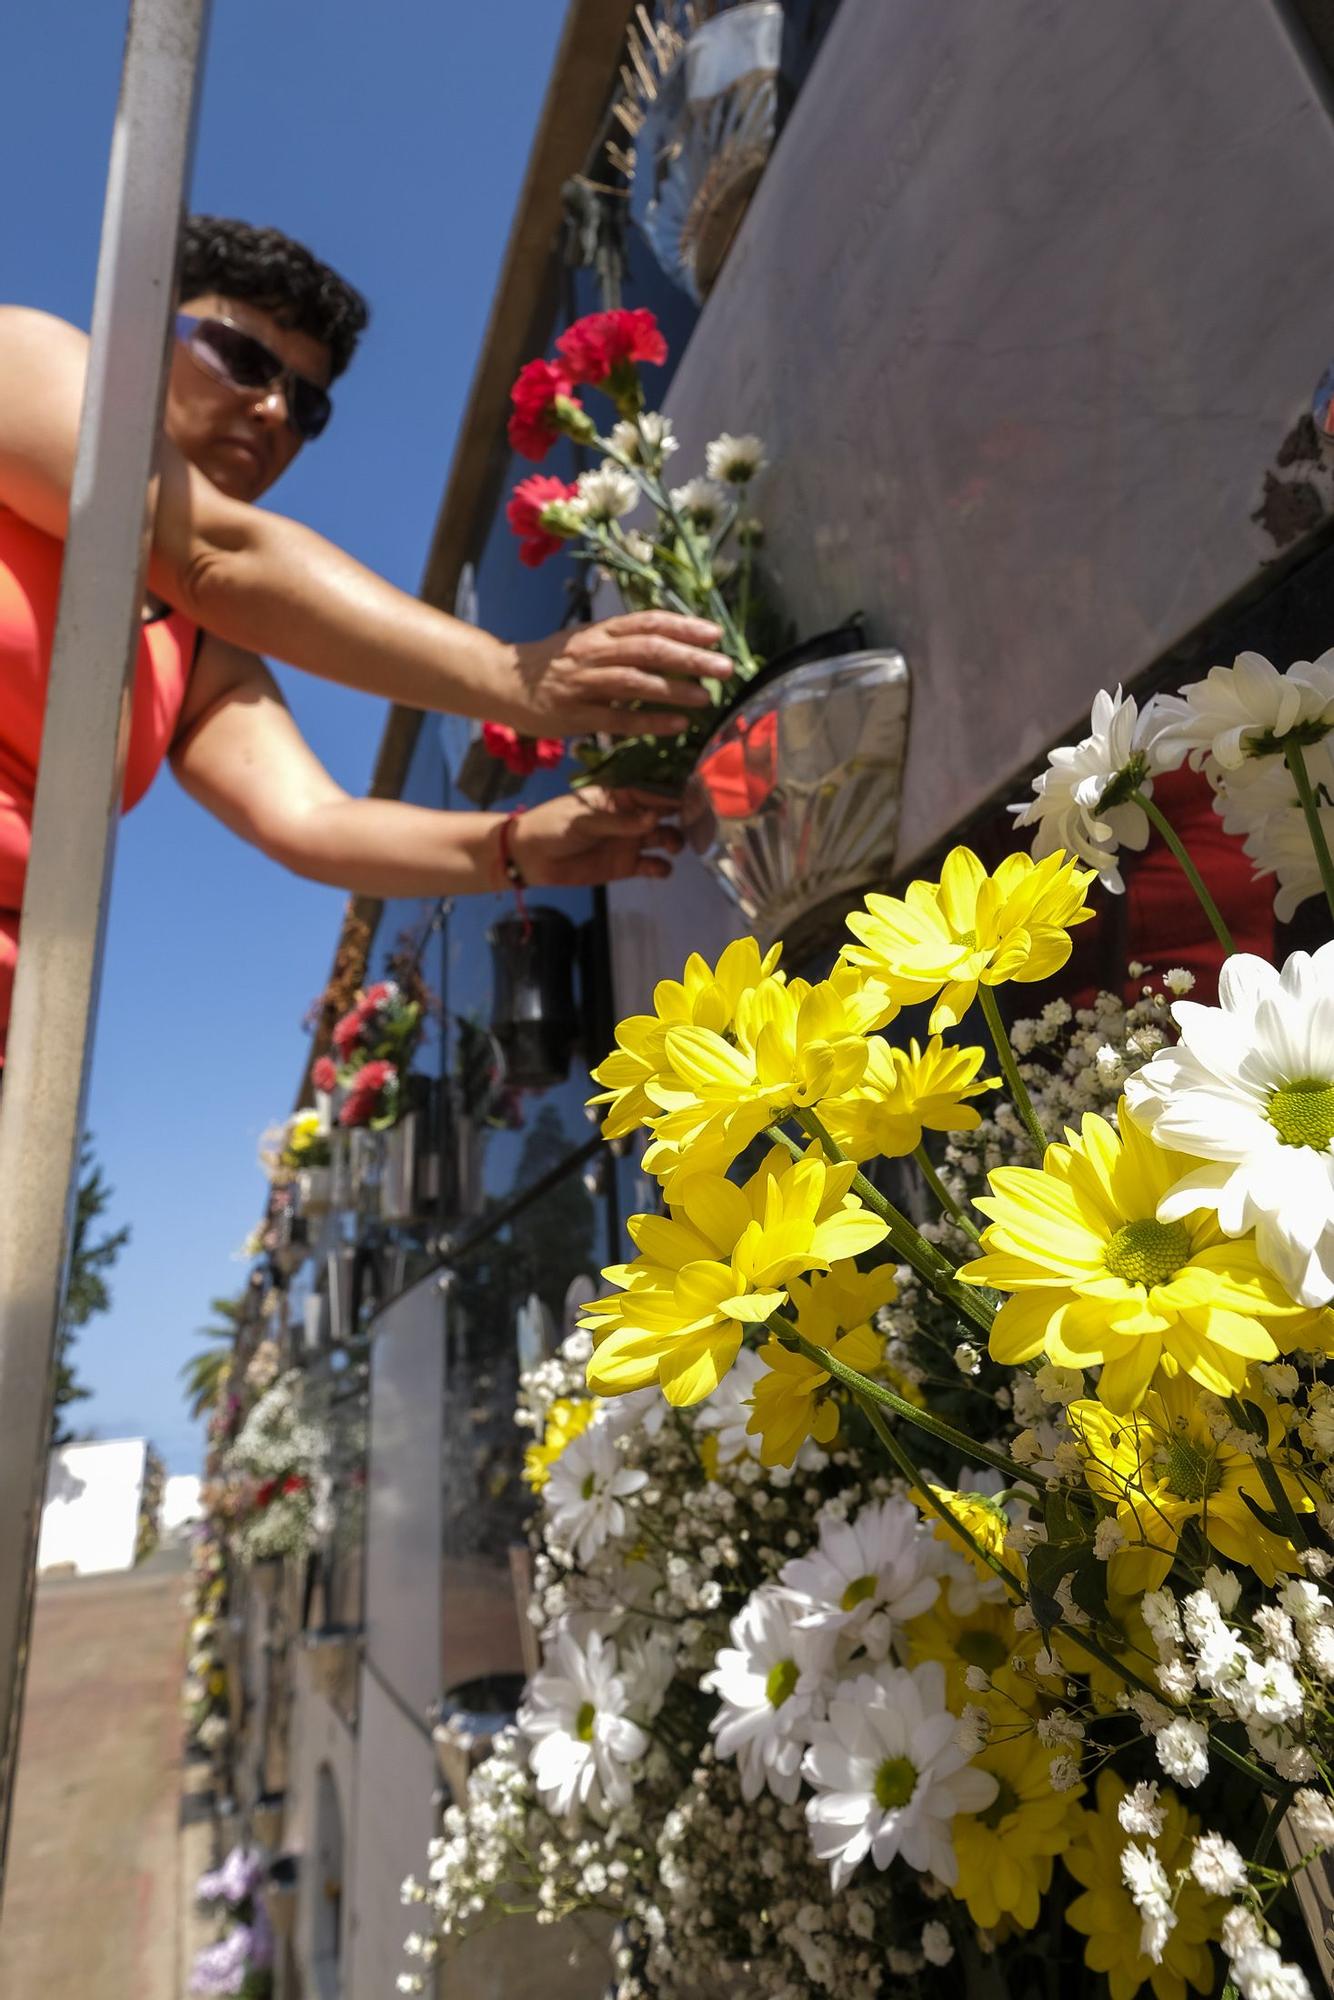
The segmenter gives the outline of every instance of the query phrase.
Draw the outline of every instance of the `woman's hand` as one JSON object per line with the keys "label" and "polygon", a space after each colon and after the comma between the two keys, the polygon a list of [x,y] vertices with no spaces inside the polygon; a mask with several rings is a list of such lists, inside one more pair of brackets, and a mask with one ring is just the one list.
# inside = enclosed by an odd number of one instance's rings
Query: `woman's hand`
{"label": "woman's hand", "polygon": [[706,620],[655,610],[618,615],[599,623],[568,628],[548,638],[515,646],[515,686],[498,688],[495,720],[507,721],[525,733],[538,736],[589,734],[677,735],[688,725],[688,712],[709,706],[711,696],[698,683],[704,678],[725,679],[732,674],[732,662],[715,650],[720,634],[717,626]]}
{"label": "woman's hand", "polygon": [[665,877],[671,873],[669,856],[680,851],[683,838],[673,822],[677,808],[643,793],[592,787],[532,807],[513,823],[509,851],[527,883],[533,886],[588,886],[636,876]]}

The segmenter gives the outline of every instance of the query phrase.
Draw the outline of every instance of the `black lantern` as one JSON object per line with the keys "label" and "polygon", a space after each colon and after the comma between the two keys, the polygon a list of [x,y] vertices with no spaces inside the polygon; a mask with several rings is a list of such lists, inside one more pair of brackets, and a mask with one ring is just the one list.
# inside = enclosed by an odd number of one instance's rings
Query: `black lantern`
{"label": "black lantern", "polygon": [[498,920],[487,933],[493,954],[492,1033],[504,1056],[507,1083],[514,1088],[543,1089],[566,1081],[573,1049],[579,1034],[580,1018],[575,996],[574,971],[578,946],[578,928],[566,914],[550,906],[536,905],[522,913]]}

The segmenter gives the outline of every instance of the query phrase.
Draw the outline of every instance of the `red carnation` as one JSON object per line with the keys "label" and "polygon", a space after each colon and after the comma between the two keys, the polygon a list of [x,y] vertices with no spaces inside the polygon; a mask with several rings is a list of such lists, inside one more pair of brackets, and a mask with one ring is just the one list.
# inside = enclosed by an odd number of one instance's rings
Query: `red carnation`
{"label": "red carnation", "polygon": [[291,1495],[305,1490],[308,1483],[304,1476],[297,1474],[290,1474],[283,1480],[281,1490],[284,1495]]}
{"label": "red carnation", "polygon": [[339,1114],[339,1125],[348,1128],[366,1125],[382,1111],[382,1099],[397,1082],[398,1072],[394,1064],[386,1060],[376,1059],[365,1063],[356,1073]]}
{"label": "red carnation", "polygon": [[642,400],[636,370],[640,363],[660,365],[667,360],[668,347],[652,312],[645,308],[615,310],[583,317],[567,329],[556,342],[557,351],[567,366],[573,383],[606,387],[618,404],[625,402],[636,409]]}
{"label": "red carnation", "polygon": [[311,1076],[314,1087],[318,1090],[331,1095],[337,1087],[337,1071],[333,1060],[326,1054],[317,1058],[312,1066]]}
{"label": "red carnation", "polygon": [[550,768],[560,763],[564,754],[563,739],[528,738],[507,725],[487,721],[482,728],[482,738],[485,750],[514,774],[523,778],[539,768]]}
{"label": "red carnation", "polygon": [[393,997],[394,989],[390,982],[381,981],[373,985],[365,991],[359,1004],[360,1010],[364,1019],[368,1019],[376,1010],[383,1006]]}
{"label": "red carnation", "polygon": [[353,1006],[336,1024],[332,1033],[332,1040],[339,1054],[345,1057],[349,1055],[355,1047],[360,1037],[363,1023],[359,1006]]}
{"label": "red carnation", "polygon": [[571,500],[577,495],[577,486],[550,475],[533,474],[526,478],[515,488],[506,510],[506,517],[511,528],[521,542],[520,559],[527,566],[536,568],[562,546],[562,538],[549,532],[541,523],[542,510],[553,503]]}
{"label": "red carnation", "polygon": [[566,368],[543,359],[534,359],[522,369],[511,391],[513,409],[508,427],[509,442],[520,455],[538,462],[542,460],[561,429],[554,407],[558,396],[577,402],[571,395],[575,383]]}

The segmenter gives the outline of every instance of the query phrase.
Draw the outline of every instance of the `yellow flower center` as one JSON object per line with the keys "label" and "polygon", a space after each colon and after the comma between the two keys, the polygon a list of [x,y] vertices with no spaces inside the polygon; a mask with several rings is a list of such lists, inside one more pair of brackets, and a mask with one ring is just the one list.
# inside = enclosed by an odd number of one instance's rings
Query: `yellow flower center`
{"label": "yellow flower center", "polygon": [[1150,1218],[1124,1224],[1110,1239],[1105,1254],[1105,1266],[1110,1273],[1128,1283],[1138,1283],[1151,1287],[1170,1279],[1190,1257],[1190,1239],[1188,1229],[1183,1222],[1162,1223]]}
{"label": "yellow flower center", "polygon": [[956,1655],[970,1666],[978,1666],[990,1675],[1004,1665],[1008,1655],[1008,1650],[1002,1638],[996,1633],[984,1629],[961,1632],[956,1642]]}
{"label": "yellow flower center", "polygon": [[1334,1083],[1324,1078],[1303,1078],[1287,1083],[1274,1092],[1269,1103],[1267,1115],[1284,1144],[1326,1151],[1334,1140]]}
{"label": "yellow flower center", "polygon": [[596,1474],[590,1471],[585,1477],[581,1485],[581,1496],[587,1501],[593,1497],[596,1485]]}
{"label": "yellow flower center", "polygon": [[855,1579],[847,1586],[840,1599],[840,1608],[845,1612],[850,1612],[874,1595],[877,1585],[877,1578],[870,1573]]}
{"label": "yellow flower center", "polygon": [[881,1809],[887,1811],[899,1809],[907,1805],[913,1796],[918,1776],[917,1767],[906,1757],[888,1757],[877,1769],[874,1785],[874,1796]]}
{"label": "yellow flower center", "polygon": [[1018,1810],[1020,1801],[1017,1791],[1005,1778],[997,1776],[998,1791],[996,1796],[989,1807],[977,1815],[980,1822],[994,1832],[1008,1815]]}
{"label": "yellow flower center", "polygon": [[593,1737],[596,1714],[595,1705],[586,1701],[580,1706],[575,1723],[575,1736],[582,1742],[590,1742]]}
{"label": "yellow flower center", "polygon": [[766,1679],[766,1696],[772,1707],[779,1708],[793,1694],[800,1678],[800,1669],[793,1659],[784,1659],[775,1664],[770,1670]]}
{"label": "yellow flower center", "polygon": [[1163,1481],[1169,1492],[1178,1498],[1193,1502],[1201,1501],[1216,1492],[1222,1483],[1222,1475],[1212,1451],[1203,1449],[1187,1437],[1177,1436],[1167,1444],[1162,1461]]}

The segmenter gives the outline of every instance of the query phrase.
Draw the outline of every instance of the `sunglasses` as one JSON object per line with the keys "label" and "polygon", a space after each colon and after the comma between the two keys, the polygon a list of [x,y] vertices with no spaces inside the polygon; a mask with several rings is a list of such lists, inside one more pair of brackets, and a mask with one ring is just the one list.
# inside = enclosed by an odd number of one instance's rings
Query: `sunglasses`
{"label": "sunglasses", "polygon": [[324,387],[292,370],[266,344],[223,317],[178,314],[175,333],[201,368],[233,389],[245,392],[282,387],[289,426],[304,441],[312,441],[323,432],[332,413],[332,402]]}

